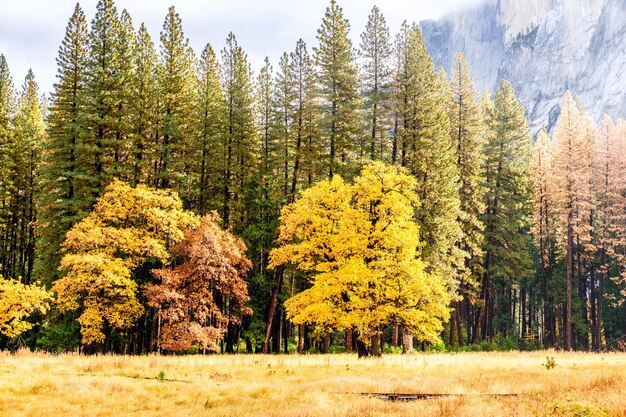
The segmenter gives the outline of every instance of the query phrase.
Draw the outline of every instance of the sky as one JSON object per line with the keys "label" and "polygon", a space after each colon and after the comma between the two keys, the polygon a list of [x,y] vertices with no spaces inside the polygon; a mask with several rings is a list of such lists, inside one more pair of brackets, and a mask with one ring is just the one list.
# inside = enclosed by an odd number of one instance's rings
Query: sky
{"label": "sky", "polygon": [[[248,56],[255,74],[261,66],[264,58],[268,56],[275,67],[281,52],[293,50],[298,39],[304,39],[310,51],[316,43],[316,33],[330,0],[116,0],[118,11],[128,9],[136,28],[144,21],[156,45],[168,7],[173,4],[182,18],[184,32],[198,55],[207,43],[211,43],[215,51],[223,49],[227,34],[232,31]],[[76,0],[0,0],[0,54],[5,54],[16,89],[20,90],[28,69],[32,68],[42,93],[50,92],[56,77],[56,59],[66,26],[76,4]],[[377,4],[386,19],[392,34],[396,32],[404,20],[418,22],[425,19],[435,19],[448,13],[473,7],[485,0],[337,0],[351,25],[350,38],[357,47],[372,7]],[[89,23],[94,16],[97,0],[79,0]]]}

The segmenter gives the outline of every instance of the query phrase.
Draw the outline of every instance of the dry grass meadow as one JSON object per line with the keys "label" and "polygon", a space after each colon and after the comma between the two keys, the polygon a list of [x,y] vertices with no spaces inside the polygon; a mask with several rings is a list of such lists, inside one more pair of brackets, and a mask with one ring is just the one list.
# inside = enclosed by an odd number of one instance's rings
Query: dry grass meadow
{"label": "dry grass meadow", "polygon": [[[388,355],[380,359],[358,360],[355,355],[262,356],[258,355],[210,356],[81,356],[72,354],[55,356],[20,351],[16,354],[0,353],[0,417],[28,416],[47,417],[76,416],[256,416],[355,416],[626,416],[626,354],[583,354],[554,352],[502,353],[417,354],[410,356]],[[433,393],[459,395],[406,402],[385,400],[358,394],[362,392]],[[548,370],[545,366],[547,356],[555,357],[556,367]],[[515,396],[488,396],[484,394],[519,394]]]}

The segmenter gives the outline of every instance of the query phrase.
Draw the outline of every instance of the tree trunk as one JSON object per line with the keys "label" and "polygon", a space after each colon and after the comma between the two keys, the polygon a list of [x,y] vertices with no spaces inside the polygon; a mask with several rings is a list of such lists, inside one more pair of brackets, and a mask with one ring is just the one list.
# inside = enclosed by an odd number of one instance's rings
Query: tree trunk
{"label": "tree trunk", "polygon": [[346,352],[348,353],[352,353],[352,348],[353,350],[352,344],[353,334],[353,330],[351,329],[347,329],[346,332]]}
{"label": "tree trunk", "polygon": [[371,348],[370,350],[371,356],[376,357],[381,357],[382,355],[382,343],[381,332],[377,331],[371,338]]}
{"label": "tree trunk", "polygon": [[271,294],[266,327],[265,338],[265,342],[263,345],[263,353],[265,354],[269,353],[270,341],[272,329],[272,326],[277,307],[278,297],[282,284],[284,273],[284,265],[279,265],[276,270],[275,275],[275,284]]}
{"label": "tree trunk", "polygon": [[403,350],[402,353],[405,354],[411,354],[413,351],[413,338],[412,334],[408,332],[405,328],[403,328],[402,335],[402,346]]}
{"label": "tree trunk", "polygon": [[392,346],[397,347],[399,344],[399,326],[398,324],[394,324],[392,329],[391,344]]}

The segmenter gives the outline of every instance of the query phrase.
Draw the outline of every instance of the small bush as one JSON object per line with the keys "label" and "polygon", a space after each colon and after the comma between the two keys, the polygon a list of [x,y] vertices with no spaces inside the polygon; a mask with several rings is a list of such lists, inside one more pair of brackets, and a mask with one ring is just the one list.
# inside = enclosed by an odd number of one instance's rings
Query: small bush
{"label": "small bush", "polygon": [[549,356],[547,357],[546,358],[546,363],[543,364],[544,367],[548,370],[555,368],[557,365],[555,361],[554,357]]}

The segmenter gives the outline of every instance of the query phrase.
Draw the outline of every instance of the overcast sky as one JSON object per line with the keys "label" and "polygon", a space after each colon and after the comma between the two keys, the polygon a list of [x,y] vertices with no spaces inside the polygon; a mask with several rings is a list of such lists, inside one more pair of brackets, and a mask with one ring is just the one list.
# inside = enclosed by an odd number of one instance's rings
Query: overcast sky
{"label": "overcast sky", "polygon": [[[316,32],[330,0],[116,0],[118,11],[128,9],[136,27],[145,22],[156,44],[168,6],[173,4],[181,16],[185,33],[198,55],[208,41],[216,51],[222,49],[227,33],[233,31],[247,54],[256,73],[266,55],[275,67],[278,56],[284,51],[291,51],[299,38],[304,39],[310,49],[316,42]],[[75,0],[0,0],[0,54],[5,54],[16,87],[20,89],[28,68],[32,68],[39,83],[41,92],[50,92],[56,76],[55,60],[68,21],[76,4]],[[350,37],[357,46],[368,16],[374,4],[378,5],[385,17],[392,33],[396,32],[403,20],[414,21],[437,18],[446,13],[471,7],[485,0],[337,0],[351,24]],[[81,0],[80,4],[90,23],[94,15],[97,0]]]}

